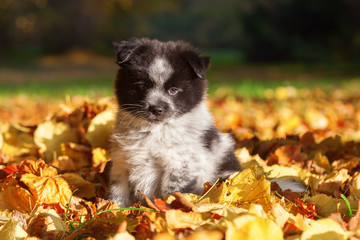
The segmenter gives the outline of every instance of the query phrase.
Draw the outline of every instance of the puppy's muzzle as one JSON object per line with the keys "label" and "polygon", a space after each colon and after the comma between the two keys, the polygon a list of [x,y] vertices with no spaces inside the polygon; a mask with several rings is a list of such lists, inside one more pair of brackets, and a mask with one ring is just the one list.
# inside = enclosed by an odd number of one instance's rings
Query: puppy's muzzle
{"label": "puppy's muzzle", "polygon": [[153,115],[158,117],[164,114],[165,110],[163,106],[158,106],[150,105],[148,109],[150,113],[154,114]]}

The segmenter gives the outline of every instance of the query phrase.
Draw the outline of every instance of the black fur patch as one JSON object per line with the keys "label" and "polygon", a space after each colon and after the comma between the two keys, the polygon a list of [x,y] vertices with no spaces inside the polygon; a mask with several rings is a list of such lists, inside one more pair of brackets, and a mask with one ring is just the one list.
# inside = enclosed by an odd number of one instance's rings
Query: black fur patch
{"label": "black fur patch", "polygon": [[229,152],[223,160],[222,163],[219,168],[218,175],[219,177],[220,175],[220,180],[224,180],[232,174],[228,174],[224,175],[226,173],[230,173],[228,172],[234,173],[232,172],[242,171],[242,168],[238,160],[233,152],[231,152],[233,151]]}
{"label": "black fur patch", "polygon": [[215,126],[211,126],[211,128],[207,130],[203,136],[203,142],[205,147],[210,150],[213,142],[219,139],[219,133],[216,127]]}

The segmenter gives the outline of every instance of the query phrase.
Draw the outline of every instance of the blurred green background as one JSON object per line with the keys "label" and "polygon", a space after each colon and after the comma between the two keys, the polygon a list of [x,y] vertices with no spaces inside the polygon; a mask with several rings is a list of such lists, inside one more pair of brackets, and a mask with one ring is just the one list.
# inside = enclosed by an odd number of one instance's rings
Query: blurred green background
{"label": "blurred green background", "polygon": [[356,0],[178,0],[171,1],[150,0],[25,0],[21,1],[1,0],[0,6],[0,93],[2,97],[22,93],[33,95],[63,96],[69,94],[111,95],[113,78],[117,67],[113,60],[112,41],[139,37],[148,37],[163,40],[173,40],[182,39],[190,42],[199,48],[203,53],[213,56],[212,67],[208,74],[210,85],[210,92],[214,93],[219,86],[228,85],[242,95],[261,97],[265,89],[272,88],[282,85],[292,85],[299,88],[308,87],[337,88],[349,82],[357,82],[360,74],[360,1]]}

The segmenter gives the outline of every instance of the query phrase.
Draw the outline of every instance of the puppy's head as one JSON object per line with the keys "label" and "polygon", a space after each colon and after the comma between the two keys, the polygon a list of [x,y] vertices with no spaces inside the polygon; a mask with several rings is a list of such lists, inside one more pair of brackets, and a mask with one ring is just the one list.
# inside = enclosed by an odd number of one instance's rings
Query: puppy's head
{"label": "puppy's head", "polygon": [[144,119],[150,122],[161,122],[178,117],[190,111],[203,100],[206,93],[207,83],[205,78],[205,74],[210,62],[210,57],[200,56],[196,49],[186,43],[181,41],[173,42],[161,42],[157,40],[141,39],[137,39],[133,41],[125,41],[114,43],[117,58],[117,62],[120,67],[117,74],[115,82],[115,91],[120,108],[128,112],[134,116]]}

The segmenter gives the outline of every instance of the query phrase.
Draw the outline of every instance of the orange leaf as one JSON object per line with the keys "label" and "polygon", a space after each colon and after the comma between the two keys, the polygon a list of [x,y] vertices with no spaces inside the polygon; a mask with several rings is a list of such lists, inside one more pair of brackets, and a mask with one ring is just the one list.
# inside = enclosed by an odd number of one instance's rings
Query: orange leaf
{"label": "orange leaf", "polygon": [[22,175],[20,180],[25,183],[38,202],[47,204],[51,204],[60,203],[63,207],[67,204],[72,193],[67,182],[63,178],[59,176],[47,177],[40,177],[35,175],[31,173],[27,173]]}
{"label": "orange leaf", "polygon": [[37,176],[49,177],[58,175],[57,174],[57,170],[56,169],[52,167],[47,165],[44,161],[45,160],[24,160],[18,167],[18,168],[20,176],[24,174],[29,174],[27,173],[33,174]]}
{"label": "orange leaf", "polygon": [[158,198],[155,198],[154,196],[154,205],[162,212],[168,210],[170,210],[170,208],[166,206],[166,204],[162,199]]}
{"label": "orange leaf", "polygon": [[7,186],[4,190],[0,192],[0,202],[1,200],[0,209],[16,210],[20,212],[25,212],[30,213],[35,206],[35,199],[26,189],[18,187],[19,186]]}
{"label": "orange leaf", "polygon": [[11,166],[8,166],[2,169],[0,169],[0,179],[8,178],[12,176],[14,173],[18,171],[19,170],[15,167]]}
{"label": "orange leaf", "polygon": [[275,153],[276,159],[280,165],[289,165],[294,162],[298,162],[301,161],[301,152],[300,154],[301,147],[300,145],[294,146],[288,145],[284,145],[286,146],[282,146],[276,149]]}

